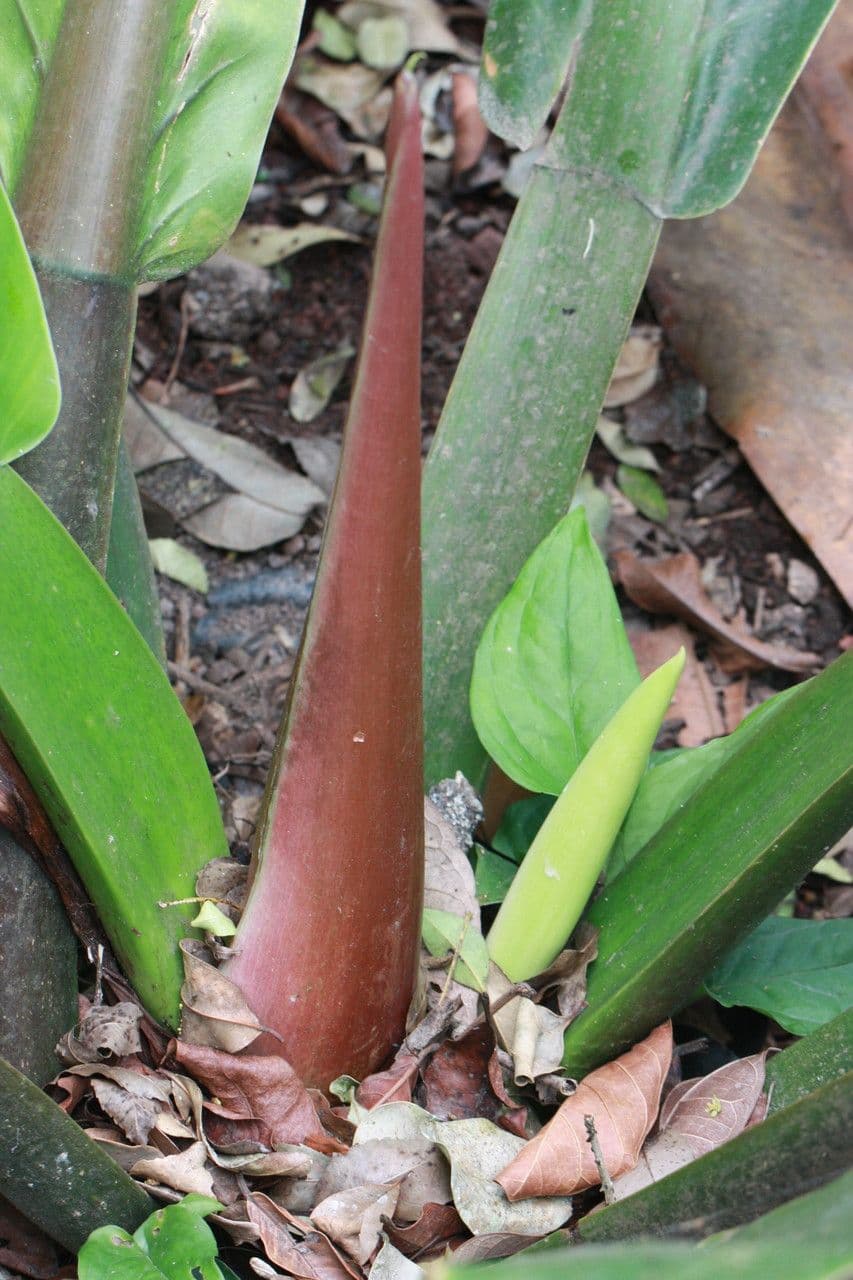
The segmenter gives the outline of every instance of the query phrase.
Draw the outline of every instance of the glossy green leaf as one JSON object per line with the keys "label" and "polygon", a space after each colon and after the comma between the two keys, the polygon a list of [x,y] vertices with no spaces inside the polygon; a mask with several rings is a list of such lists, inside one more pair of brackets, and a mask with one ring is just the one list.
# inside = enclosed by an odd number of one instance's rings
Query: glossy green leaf
{"label": "glossy green leaf", "polygon": [[577,1228],[581,1241],[596,1243],[641,1237],[692,1234],[701,1236],[746,1223],[790,1199],[828,1183],[849,1169],[849,1143],[845,1139],[853,1122],[853,1076],[849,1072],[821,1086],[730,1141],[635,1194],[584,1218]]}
{"label": "glossy green leaf", "polygon": [[843,1075],[853,1073],[853,1009],[849,1009],[816,1031],[791,1045],[783,1053],[771,1055],[766,1062],[766,1091],[769,1097],[768,1114],[784,1109],[807,1095],[813,1090]]}
{"label": "glossy green leaf", "polygon": [[658,523],[664,523],[669,515],[668,503],[660,485],[651,475],[635,466],[622,464],[617,469],[616,479],[618,487],[641,514]]}
{"label": "glossy green leaf", "polygon": [[549,795],[537,795],[524,798],[510,805],[505,812],[492,841],[494,849],[512,859],[517,863],[521,861],[538,831],[554,804],[554,797]]}
{"label": "glossy green leaf", "polygon": [[37,281],[6,190],[0,181],[0,367],[0,465],[17,458],[33,447],[49,432],[58,414],[60,403],[59,375]]}
{"label": "glossy green leaf", "polygon": [[494,133],[521,149],[529,148],[544,123],[567,77],[575,38],[586,21],[591,0],[493,0],[486,23],[479,91],[480,108],[484,119]]}
{"label": "glossy green leaf", "polygon": [[701,747],[679,749],[664,753],[653,753],[649,769],[642,780],[608,862],[607,873],[611,881],[664,824],[680,810],[701,785],[705,783],[726,760],[760,729],[764,718],[796,692],[793,688],[772,696],[749,714],[731,735],[710,741]]}
{"label": "glossy green leaf", "polygon": [[530,790],[556,795],[561,791],[596,738],[640,680],[605,563],[590,534],[584,511],[579,509],[566,516],[528,560],[510,591],[489,620],[476,654],[471,686],[471,712],[482,744],[506,774]]}
{"label": "glossy green leaf", "polygon": [[218,1248],[213,1232],[202,1217],[223,1207],[217,1200],[192,1193],[179,1203],[155,1211],[132,1235],[114,1226],[103,1226],[90,1235],[77,1257],[79,1280],[178,1280],[222,1280],[223,1274],[216,1260]]}
{"label": "glossy green leaf", "polygon": [[611,0],[607,5],[595,4],[588,9],[589,20],[581,36],[569,98],[554,133],[546,163],[595,173],[624,189],[661,217],[691,217],[705,214],[731,200],[744,183],[767,131],[834,5],[834,0],[804,0],[793,7],[788,0],[705,0],[685,5],[678,0],[648,0],[641,6],[630,0]]}
{"label": "glossy green leaf", "polygon": [[443,910],[428,908],[423,911],[422,936],[424,944],[431,955],[438,957],[454,952],[458,957],[454,973],[457,981],[480,992],[485,992],[489,966],[489,958],[485,941],[477,925],[465,918]]}
{"label": "glossy green leaf", "polygon": [[[118,70],[124,57],[139,58],[131,51],[135,27],[150,26],[147,68],[125,66],[131,82],[118,91],[141,94],[145,86],[154,88],[152,108],[140,107],[142,189],[130,220],[134,228],[130,263],[119,264],[119,273],[141,280],[174,276],[210,255],[233,229],[248,197],[271,116],[296,45],[303,7],[301,0],[179,0],[168,6],[147,0],[129,12],[115,5],[116,32],[103,52]],[[3,33],[0,75],[5,90],[0,109],[0,171],[13,193],[24,168],[48,71],[61,45],[56,36],[69,11],[69,0],[0,0],[0,29]],[[95,90],[107,85],[111,97],[100,107],[106,126],[117,102],[114,83],[105,75]],[[92,139],[92,146],[110,152],[118,139]],[[97,164],[116,165],[116,158],[109,154]]]}
{"label": "glossy green leaf", "polygon": [[176,1027],[182,971],[177,944],[186,933],[192,910],[186,906],[162,908],[157,903],[192,896],[198,870],[208,859],[228,853],[215,793],[196,736],[159,663],[112,593],[66,532],[23,481],[7,466],[0,474],[0,729],[32,782],[85,885],[119,959],[145,1005],[157,1017]]}
{"label": "glossy green leaf", "polygon": [[480,905],[493,905],[501,903],[505,898],[519,865],[511,859],[475,844],[475,861],[474,868],[477,899]]}
{"label": "glossy green leaf", "polygon": [[787,919],[772,915],[726,956],[705,981],[706,992],[724,1006],[747,1006],[766,1014],[795,1035],[807,1035],[853,1005],[853,920],[813,920]]}
{"label": "glossy green leaf", "polygon": [[0,1058],[0,1194],[47,1234],[74,1253],[94,1228],[113,1221],[132,1231],[147,1217],[153,1206],[148,1196],[69,1115],[40,1089]]}
{"label": "glossy green leaf", "polygon": [[642,1039],[651,1028],[682,1006],[730,948],[738,944],[810,870],[819,855],[848,829],[853,801],[853,743],[848,730],[853,718],[853,653],[847,654],[764,713],[761,724],[647,844],[592,905],[587,917],[600,929],[599,954],[588,975],[587,1007],[567,1030],[564,1062],[576,1078]]}

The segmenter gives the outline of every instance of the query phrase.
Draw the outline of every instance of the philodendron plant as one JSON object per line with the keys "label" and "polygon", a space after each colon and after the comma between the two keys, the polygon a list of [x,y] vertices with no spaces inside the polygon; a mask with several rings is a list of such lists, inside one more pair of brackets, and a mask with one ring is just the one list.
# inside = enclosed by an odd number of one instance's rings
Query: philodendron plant
{"label": "philodendron plant", "polygon": [[[724,953],[760,922],[849,820],[850,749],[829,750],[850,720],[852,656],[757,713],[720,745],[660,760],[649,753],[683,659],[676,657],[641,686],[606,573],[579,512],[560,521],[663,216],[696,214],[732,196],[831,3],[809,0],[789,19],[775,0],[722,0],[709,11],[664,0],[613,4],[538,5],[556,24],[545,54],[547,76],[519,75],[515,54],[536,58],[516,4],[496,5],[484,63],[501,119],[543,119],[577,40],[575,77],[543,163],[521,203],[462,365],[426,472],[425,537],[429,774],[483,760],[467,729],[467,684],[476,635],[543,533],[556,524],[485,629],[474,673],[471,704],[483,747],[524,787],[559,797],[489,936],[493,955],[512,977],[527,977],[561,947],[580,914],[599,926],[599,958],[590,973],[588,1007],[566,1034],[565,1065],[576,1074],[606,1060],[682,1006]],[[40,318],[27,329],[46,369],[38,429],[11,430],[0,477],[0,726],[66,846],[119,960],[149,1012],[173,1030],[180,1025],[181,940],[190,935],[197,872],[228,850],[215,796],[198,744],[160,665],[148,598],[133,589],[126,613],[103,578],[115,505],[119,406],[124,394],[136,282],[184,269],[218,244],[239,213],[295,38],[300,6],[293,0],[183,0],[179,3],[0,0],[6,30],[0,67],[13,90],[0,108],[0,171],[20,214],[46,297],[65,397],[57,428],[42,446],[56,396]],[[415,977],[423,869],[418,410],[422,218],[417,90],[405,74],[398,83],[388,141],[388,178],[363,344],[316,588],[268,787],[247,906],[226,968],[268,1030],[256,1050],[284,1053],[311,1084],[377,1067],[400,1040]],[[87,1216],[72,1217],[73,1180],[39,1165],[39,1205],[55,1200],[66,1214],[59,1238],[77,1248],[82,1230],[111,1221],[132,1232],[149,1208],[115,1171],[116,1214],[106,1219],[103,1196]],[[29,1212],[34,1174],[0,1141],[0,1191]],[[561,900],[540,950],[527,951],[526,920],[559,886]],[[584,823],[584,847],[566,850],[566,834]],[[136,542],[136,588],[151,575]],[[608,882],[591,907],[586,901],[603,866]],[[500,441],[497,459],[484,454],[484,436]],[[497,432],[484,392],[501,406]],[[31,449],[19,472],[7,464]]]}

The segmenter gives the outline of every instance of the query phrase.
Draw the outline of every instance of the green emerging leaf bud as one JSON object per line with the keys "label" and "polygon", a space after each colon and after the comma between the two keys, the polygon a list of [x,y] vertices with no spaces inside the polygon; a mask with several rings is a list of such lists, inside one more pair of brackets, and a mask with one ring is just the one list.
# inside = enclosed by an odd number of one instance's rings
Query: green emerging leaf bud
{"label": "green emerging leaf bud", "polygon": [[513,982],[524,981],[546,968],[558,955],[581,916],[632,801],[684,665],[685,653],[683,648],[635,689],[607,724],[572,775],[530,847],[486,940],[491,958]]}

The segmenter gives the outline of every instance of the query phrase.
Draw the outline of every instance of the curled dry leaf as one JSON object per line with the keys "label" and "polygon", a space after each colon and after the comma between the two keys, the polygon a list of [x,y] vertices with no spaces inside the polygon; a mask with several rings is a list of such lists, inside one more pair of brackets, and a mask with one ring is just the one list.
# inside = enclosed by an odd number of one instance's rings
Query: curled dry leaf
{"label": "curled dry leaf", "polygon": [[399,1188],[395,1217],[404,1222],[416,1222],[427,1203],[446,1204],[452,1200],[448,1162],[428,1138],[417,1136],[408,1138],[383,1138],[366,1141],[344,1154],[330,1157],[317,1188],[316,1202],[341,1191],[350,1190],[358,1186],[395,1183]]}
{"label": "curled dry leaf", "polygon": [[402,1228],[393,1222],[386,1222],[385,1229],[388,1238],[406,1257],[422,1257],[438,1250],[442,1252],[452,1238],[468,1236],[465,1225],[453,1205],[426,1203],[418,1220]]}
{"label": "curled dry leaf", "polygon": [[766,1052],[725,1064],[707,1076],[677,1084],[666,1097],[660,1111],[658,1133],[646,1143],[636,1167],[614,1181],[614,1191],[617,1199],[625,1198],[738,1135],[751,1121],[761,1101],[765,1075]]}
{"label": "curled dry leaf", "polygon": [[297,1241],[290,1232],[292,1217],[269,1197],[255,1191],[247,1198],[247,1210],[250,1221],[259,1233],[264,1250],[274,1264],[285,1267],[288,1275],[305,1280],[360,1280],[360,1273],[345,1261],[327,1238],[318,1232],[307,1234],[304,1240]]}
{"label": "curled dry leaf", "polygon": [[469,916],[472,927],[480,932],[480,914],[473,870],[465,850],[452,825],[428,797],[424,803],[425,833],[425,869],[424,908],[444,911],[461,917]]}
{"label": "curled dry leaf", "polygon": [[383,1217],[393,1217],[399,1192],[397,1187],[372,1184],[335,1192],[317,1204],[311,1214],[311,1221],[335,1243],[360,1264],[364,1265],[375,1251],[380,1241]]}
{"label": "curled dry leaf", "polygon": [[455,1264],[467,1264],[497,1260],[511,1256],[531,1246],[537,1238],[510,1232],[499,1232],[472,1237],[452,1250],[452,1259]]}
{"label": "curled dry leaf", "polygon": [[152,1180],[184,1193],[195,1193],[217,1198],[205,1144],[200,1140],[178,1154],[137,1161],[131,1170],[132,1175],[139,1178]]}
{"label": "curled dry leaf", "polygon": [[263,1030],[261,1023],[250,1009],[240,989],[219,970],[204,959],[205,949],[202,943],[194,940],[183,940],[180,944],[184,964],[185,980],[181,989],[182,1007],[182,1038],[185,1043],[235,1053],[249,1046]]}
{"label": "curled dry leaf", "polygon": [[713,604],[703,588],[699,563],[692,553],[686,552],[657,561],[642,561],[627,549],[615,552],[618,578],[633,602],[652,613],[670,614],[681,618],[710,636],[720,666],[729,673],[772,667],[801,674],[821,665],[818,655],[762,642],[736,622],[727,622]]}
{"label": "curled dry leaf", "polygon": [[361,243],[361,237],[334,227],[307,223],[294,226],[288,227],[266,224],[243,224],[236,230],[226,246],[227,250],[232,256],[259,266],[271,266],[307,248],[332,241]]}
{"label": "curled dry leaf", "polygon": [[300,423],[310,422],[318,416],[328,404],[356,350],[350,344],[344,343],[334,352],[318,357],[299,370],[291,386],[288,405],[291,416]]}
{"label": "curled dry leaf", "polygon": [[245,903],[248,890],[248,867],[232,858],[228,857],[211,860],[203,867],[196,880],[196,893],[199,898],[212,900],[236,922]]}
{"label": "curled dry leaf", "polygon": [[332,494],[341,458],[341,445],[339,441],[323,437],[292,437],[287,440],[293,450],[299,465],[306,474],[329,498]]}
{"label": "curled dry leaf", "polygon": [[62,1037],[56,1051],[61,1061],[66,1064],[98,1062],[109,1056],[123,1057],[137,1053],[141,1047],[139,1024],[144,1012],[139,1005],[128,1001],[110,1005],[93,1005],[86,1012],[75,1030]]}
{"label": "curled dry leaf", "polygon": [[655,326],[634,326],[622,348],[604,402],[606,408],[619,407],[638,399],[652,388],[657,378],[661,341],[661,330]]}
{"label": "curled dry leaf", "polygon": [[267,1127],[270,1145],[303,1143],[326,1154],[347,1149],[323,1129],[307,1090],[288,1062],[282,1057],[274,1055],[236,1057],[231,1053],[178,1041],[174,1045],[175,1058],[234,1116],[256,1119]]}
{"label": "curled dry leaf", "polygon": [[155,1125],[163,1108],[162,1101],[131,1093],[109,1080],[95,1077],[91,1082],[93,1092],[100,1107],[132,1143],[141,1146],[147,1143],[151,1130]]}
{"label": "curled dry leaf", "polygon": [[586,1006],[586,978],[588,967],[597,958],[599,929],[586,922],[580,922],[573,935],[574,947],[564,949],[546,970],[533,978],[530,985],[534,986],[540,999],[549,996],[555,996],[559,1013],[573,1020]]}
{"label": "curled dry leaf", "polygon": [[[629,639],[642,676],[646,676],[681,647],[686,651],[686,664],[666,716],[668,721],[683,721],[676,741],[680,747],[694,747],[733,731],[742,718],[742,708],[736,692],[745,692],[742,681],[727,686],[725,691],[712,684],[704,665],[696,656],[692,634],[680,623],[653,630],[629,632]],[[734,691],[726,698],[727,689]]]}
{"label": "curled dry leaf", "polygon": [[668,1020],[630,1051],[586,1076],[552,1119],[496,1177],[511,1202],[529,1196],[566,1195],[600,1185],[600,1176],[587,1138],[584,1117],[593,1116],[606,1168],[612,1177],[618,1177],[636,1165],[642,1145],[657,1116],[660,1094],[672,1058],[672,1027]]}
{"label": "curled dry leaf", "polygon": [[518,1085],[531,1083],[541,1076],[555,1072],[562,1062],[564,1031],[575,1015],[559,1014],[523,995],[504,999],[514,986],[495,964],[490,964],[487,995],[491,1009],[490,1016],[499,1044],[512,1057],[514,1078]]}

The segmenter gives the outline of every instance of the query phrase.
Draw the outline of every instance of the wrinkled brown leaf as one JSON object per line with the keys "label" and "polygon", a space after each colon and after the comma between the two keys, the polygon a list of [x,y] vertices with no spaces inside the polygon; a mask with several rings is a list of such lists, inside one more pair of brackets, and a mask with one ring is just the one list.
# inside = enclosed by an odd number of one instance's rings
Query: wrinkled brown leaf
{"label": "wrinkled brown leaf", "polygon": [[850,137],[853,100],[849,70],[853,56],[853,10],[841,4],[826,29],[800,87],[796,88],[763,146],[747,186],[729,207],[702,220],[669,221],[664,229],[649,286],[656,308],[680,356],[709,388],[709,411],[736,440],[759,479],[835,580],[849,604],[853,605],[853,540],[850,536],[850,494],[853,483],[853,435],[850,431],[850,298],[853,293],[853,254],[842,202],[853,216]]}
{"label": "wrinkled brown leaf", "polygon": [[490,1015],[500,1045],[512,1057],[514,1077],[517,1084],[522,1085],[532,1082],[542,1075],[551,1073],[558,1069],[562,1061],[564,1032],[574,1015],[566,1016],[555,1012],[525,996],[514,996],[502,1003],[514,985],[493,963],[490,967],[488,986],[488,999],[492,1011]]}
{"label": "wrinkled brown leaf", "polygon": [[400,1221],[413,1222],[420,1216],[427,1203],[445,1204],[452,1200],[448,1165],[444,1157],[429,1139],[418,1136],[406,1138],[382,1138],[361,1143],[345,1154],[331,1157],[320,1180],[317,1190],[317,1201],[341,1191],[368,1184],[398,1183],[398,1197],[395,1215]]}
{"label": "wrinkled brown leaf", "polygon": [[638,325],[632,328],[630,335],[623,345],[603,403],[605,408],[618,407],[638,399],[652,388],[657,378],[661,340],[661,331],[655,326]]}
{"label": "wrinkled brown leaf", "polygon": [[318,1232],[306,1235],[305,1239],[298,1241],[291,1235],[288,1216],[266,1195],[254,1191],[247,1199],[247,1208],[249,1219],[259,1232],[264,1250],[274,1264],[285,1267],[289,1275],[306,1280],[360,1280],[360,1273],[347,1264],[328,1239]]}
{"label": "wrinkled brown leaf", "polygon": [[203,867],[196,880],[196,895],[201,898],[214,900],[220,908],[230,913],[239,913],[245,903],[248,886],[248,867],[229,857],[212,859]]}
{"label": "wrinkled brown leaf", "polygon": [[510,1232],[498,1232],[475,1236],[452,1249],[451,1257],[454,1263],[465,1264],[495,1260],[511,1256],[528,1247],[541,1237],[533,1237]]}
{"label": "wrinkled brown leaf", "polygon": [[672,1058],[672,1026],[666,1021],[630,1051],[586,1076],[552,1119],[496,1178],[511,1202],[528,1196],[567,1195],[599,1185],[601,1180],[586,1135],[584,1116],[593,1115],[605,1165],[613,1178],[635,1167],[644,1140],[657,1116],[661,1090]]}
{"label": "wrinkled brown leaf", "polygon": [[385,1224],[386,1234],[393,1244],[408,1257],[429,1256],[444,1248],[455,1237],[468,1235],[463,1222],[453,1205],[426,1203],[417,1221],[402,1228],[391,1221]]}
{"label": "wrinkled brown leaf", "polygon": [[490,1028],[484,1025],[474,1028],[458,1041],[447,1041],[437,1049],[422,1072],[427,1110],[439,1119],[459,1119],[482,1116],[496,1121],[503,1108],[492,1090],[488,1068],[494,1051],[494,1037]]}
{"label": "wrinkled brown leaf", "polygon": [[736,1136],[747,1127],[762,1099],[766,1056],[765,1052],[726,1064],[707,1076],[677,1084],[666,1097],[660,1111],[658,1133],[646,1143],[636,1167],[613,1182],[617,1200],[630,1195]]}
{"label": "wrinkled brown leaf", "polygon": [[158,1182],[184,1193],[195,1193],[215,1197],[213,1176],[208,1161],[207,1151],[204,1142],[195,1142],[183,1152],[173,1155],[140,1160],[130,1169],[133,1176]]}
{"label": "wrinkled brown leaf", "polygon": [[288,1062],[276,1055],[238,1057],[209,1048],[176,1041],[173,1046],[176,1059],[226,1107],[235,1115],[258,1120],[269,1130],[269,1144],[274,1146],[280,1143],[305,1144],[325,1153],[346,1149],[335,1139],[330,1137],[322,1127],[308,1092]]}
{"label": "wrinkled brown leaf", "polygon": [[287,88],[283,91],[275,112],[276,119],[297,142],[305,153],[323,168],[339,175],[347,174],[352,167],[353,157],[343,138],[335,115],[316,100],[305,94]]}
{"label": "wrinkled brown leaf", "polygon": [[708,597],[702,585],[699,563],[690,551],[656,561],[642,561],[627,549],[615,552],[618,577],[632,601],[650,612],[674,615],[682,618],[710,636],[720,666],[727,672],[758,670],[768,666],[782,670],[802,673],[815,669],[821,662],[817,655],[763,642],[752,635],[744,626],[725,621]]}
{"label": "wrinkled brown leaf", "polygon": [[466,853],[451,824],[430,799],[424,801],[425,831],[425,872],[424,907],[449,912],[461,917],[470,916],[471,926],[480,931],[480,911],[476,893],[474,873]]}
{"label": "wrinkled brown leaf", "polygon": [[186,980],[181,988],[182,1010],[182,1038],[185,1043],[236,1053],[250,1045],[262,1031],[261,1023],[250,1009],[240,989],[218,969],[205,959],[205,949],[202,943],[191,939],[180,942]]}
{"label": "wrinkled brown leaf", "polygon": [[91,1082],[94,1094],[101,1108],[115,1123],[132,1143],[138,1145],[147,1144],[150,1131],[155,1124],[162,1109],[162,1102],[132,1094],[113,1082],[95,1077]]}
{"label": "wrinkled brown leaf", "polygon": [[383,1071],[374,1073],[366,1077],[357,1088],[355,1098],[358,1104],[367,1110],[375,1106],[390,1102],[410,1102],[417,1077],[418,1058],[404,1049],[399,1052],[391,1066]]}
{"label": "wrinkled brown leaf", "polygon": [[313,1223],[357,1262],[364,1265],[375,1251],[380,1241],[383,1217],[393,1216],[399,1192],[397,1187],[373,1184],[348,1189],[333,1193],[316,1205],[310,1216]]}
{"label": "wrinkled brown leaf", "polygon": [[141,1007],[130,1002],[120,1002],[114,1005],[91,1005],[75,1029],[61,1038],[56,1053],[64,1064],[99,1062],[110,1056],[122,1057],[136,1053],[142,1048],[138,1025],[144,1013]]}
{"label": "wrinkled brown leaf", "polygon": [[555,996],[560,1014],[572,1020],[586,1007],[586,976],[588,967],[596,958],[598,951],[598,929],[583,921],[576,929],[573,938],[575,947],[564,949],[546,970],[533,978],[531,984],[536,988],[539,998]]}

